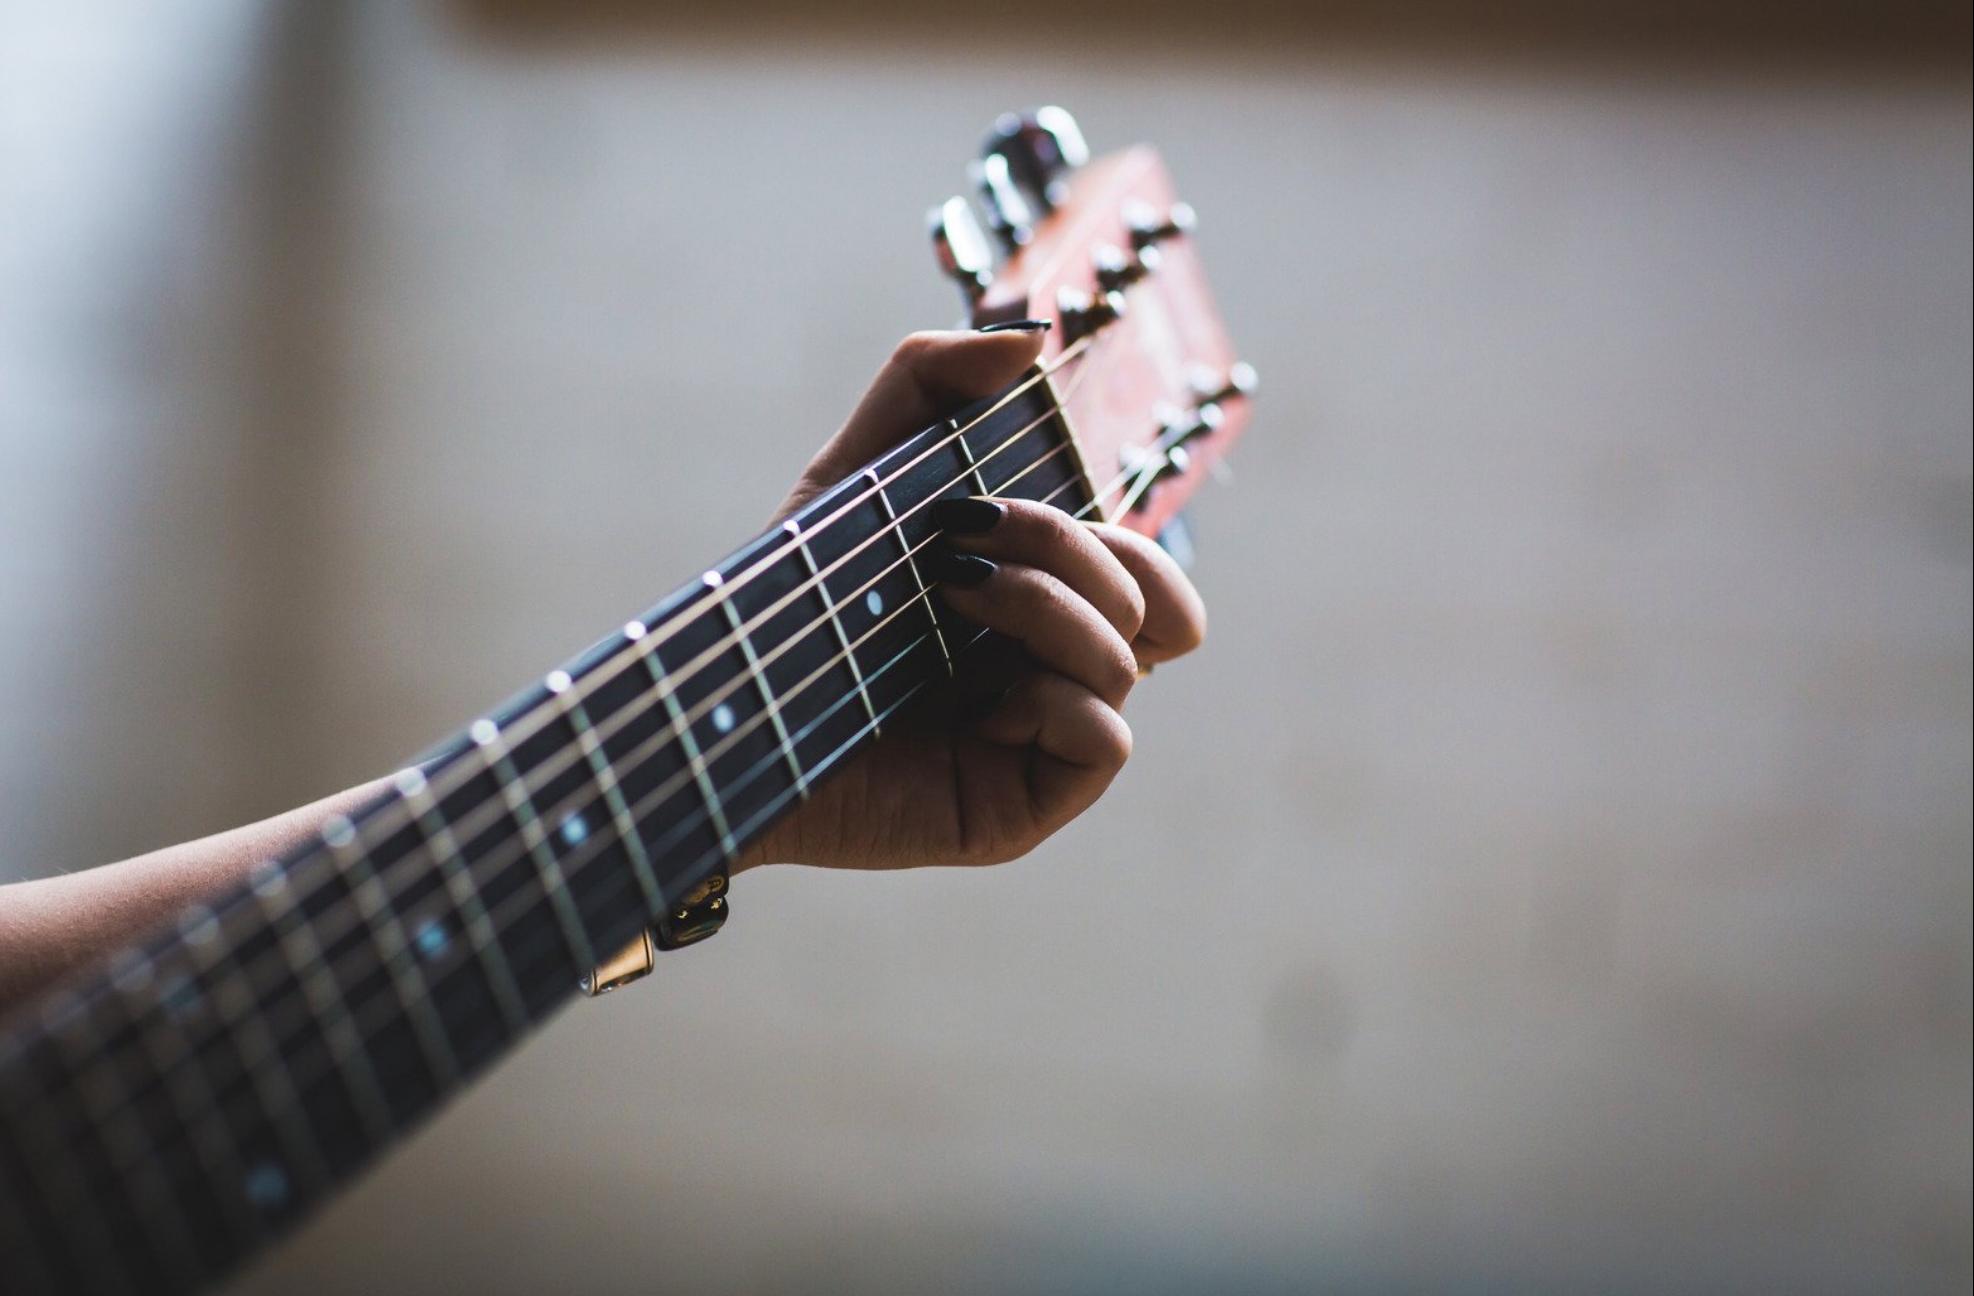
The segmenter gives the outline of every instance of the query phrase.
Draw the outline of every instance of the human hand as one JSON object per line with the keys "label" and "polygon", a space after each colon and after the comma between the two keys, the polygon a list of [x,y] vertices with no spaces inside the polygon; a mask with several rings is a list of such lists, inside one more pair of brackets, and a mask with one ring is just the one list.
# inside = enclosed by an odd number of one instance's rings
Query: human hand
{"label": "human hand", "polygon": [[[1023,644],[1033,665],[984,717],[888,730],[747,850],[738,868],[776,860],[872,870],[931,864],[987,864],[1020,857],[1090,806],[1108,786],[1130,754],[1133,737],[1120,709],[1144,669],[1197,648],[1205,632],[1205,609],[1186,575],[1155,542],[1121,527],[1075,521],[1059,510],[1023,500],[942,501],[932,514],[946,534],[920,562],[954,612]],[[845,425],[806,468],[777,516],[785,516],[884,451],[968,401],[993,394],[1019,377],[1040,352],[1040,333],[923,332],[906,337],[880,371]]]}

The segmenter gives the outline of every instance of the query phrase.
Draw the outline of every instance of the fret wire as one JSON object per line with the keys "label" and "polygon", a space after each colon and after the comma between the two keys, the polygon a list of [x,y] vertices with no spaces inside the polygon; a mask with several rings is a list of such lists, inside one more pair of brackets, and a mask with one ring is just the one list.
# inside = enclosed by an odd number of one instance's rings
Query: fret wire
{"label": "fret wire", "polygon": [[[923,592],[930,586],[920,572],[912,547],[899,526],[899,518],[880,482],[876,490],[876,494],[890,523],[886,530],[897,537],[914,581]],[[956,673],[954,661],[936,614],[927,602],[928,619],[946,665],[949,677]],[[875,482],[877,478],[874,470],[867,470],[866,474]]]}
{"label": "fret wire", "polygon": [[[828,769],[845,754],[871,735],[877,726],[910,701],[926,684],[922,681],[892,705],[879,712],[876,723],[862,725],[855,735],[823,759],[816,767],[819,771]],[[777,796],[768,809],[758,814],[742,830],[749,830],[775,813],[795,792],[790,788]],[[189,1136],[199,1131],[202,1126],[216,1121],[219,1109],[216,1103],[211,1103],[206,1119],[188,1121],[180,1128]],[[374,996],[368,1003],[354,1006],[351,1019],[360,1025],[371,1009],[386,1001],[383,996]],[[778,756],[762,759],[744,778],[752,777],[779,760]],[[304,1086],[328,1071],[313,1073],[304,1073],[297,1078],[297,1085]],[[879,668],[880,672],[894,666],[906,656],[909,648]],[[716,854],[699,857],[693,868],[701,868],[709,859],[718,858]],[[850,696],[846,694],[834,704],[841,705],[848,702]],[[651,798],[645,798],[654,810],[659,803],[652,803]],[[519,897],[510,897],[510,902]]]}
{"label": "fret wire", "polygon": [[[142,1201],[134,1213],[149,1243],[151,1257],[190,1284],[205,1277],[204,1265],[192,1245],[192,1228],[162,1163],[162,1152],[134,1111],[134,1097],[120,1067],[88,1067],[86,1059],[76,1058],[68,1030],[55,1028],[47,1035],[60,1063],[73,1079],[72,1091],[81,1098],[86,1133],[94,1138],[112,1175],[117,1177],[116,1189],[130,1183]],[[88,1014],[75,1010],[69,1018],[78,1032],[85,1030],[100,1044],[102,1033]],[[162,1227],[167,1216],[177,1227]],[[121,1150],[110,1147],[114,1138]]]}
{"label": "fret wire", "polygon": [[[668,714],[672,721],[674,730],[686,726],[693,720],[711,710],[713,703],[727,692],[738,686],[739,680],[730,683],[701,702],[682,717],[675,700],[666,692],[667,686],[661,686],[660,691],[668,708]],[[978,461],[983,464],[1005,451],[1018,442],[1022,436],[1047,422],[1049,418],[1056,416],[1061,412],[1053,406],[1037,418],[1028,422],[1022,429],[1002,441],[991,451]],[[832,571],[841,566],[857,553],[882,537],[881,533],[861,542],[844,555],[836,559],[827,567],[823,568],[820,574],[825,577]],[[771,604],[755,617],[749,624],[757,624],[803,592],[803,587],[797,587]],[[703,667],[720,649],[721,644],[717,643],[687,665],[682,674],[668,677],[674,679],[683,678],[694,669]],[[1017,473],[1010,480],[1016,480],[1062,452],[1065,447],[1058,445]],[[562,767],[561,759],[558,755],[543,763],[543,768],[552,768],[559,771]],[[724,822],[725,814],[715,790],[712,794],[714,806],[720,810],[718,819]],[[599,734],[605,736],[617,726],[607,724],[599,729]],[[931,500],[926,500],[908,510],[903,516],[909,516]],[[869,587],[870,581],[851,593],[851,597]],[[697,746],[688,731],[686,738],[687,746]],[[531,717],[525,716],[515,722],[518,730],[524,720]],[[763,659],[770,659],[782,649],[778,648]],[[843,604],[839,602],[831,611],[839,611]],[[917,581],[921,592],[925,589],[923,581]],[[897,561],[903,561],[910,557],[909,553]],[[577,688],[580,693],[587,684],[585,679],[585,685]],[[842,509],[831,517],[841,515]],[[880,578],[885,573],[878,573]],[[886,572],[892,569],[887,567]]]}
{"label": "fret wire", "polygon": [[570,696],[568,690],[556,690],[556,696],[563,699],[565,713],[602,794],[618,836],[630,858],[647,913],[654,916],[665,911],[669,905],[657,881],[654,866],[640,839],[621,790],[614,766],[604,748],[581,700]]}
{"label": "fret wire", "polygon": [[[206,1149],[202,1158],[218,1163],[220,1170],[208,1180],[215,1188],[214,1195],[242,1238],[252,1244],[266,1233],[266,1221],[251,1209],[243,1193],[227,1190],[228,1185],[245,1186],[251,1171],[244,1160],[237,1131],[226,1122],[218,1091],[209,1078],[202,1055],[182,1037],[176,1039],[180,1063],[173,1069],[177,1077],[195,1082],[190,1111],[209,1113],[209,1118],[199,1122],[200,1141]],[[190,982],[195,994],[204,985],[203,1000],[211,1005],[222,1032],[231,1032],[233,1023],[213,990],[222,960],[250,984],[253,979],[237,961],[217,948],[218,920],[213,908],[201,905],[187,911],[177,927],[192,967]],[[186,1116],[185,1106],[175,1102],[183,1120]],[[150,1034],[149,1022],[142,1028]]]}
{"label": "fret wire", "polygon": [[301,983],[304,998],[337,1065],[337,1071],[366,1136],[375,1144],[381,1144],[393,1129],[389,1108],[372,1062],[353,1023],[353,1014],[316,938],[295,905],[278,908],[274,915],[276,937],[293,973]]}
{"label": "fret wire", "polygon": [[472,735],[499,786],[500,794],[520,828],[527,854],[532,860],[576,968],[591,969],[597,964],[596,955],[567,889],[566,880],[543,829],[528,790],[513,763],[510,751],[493,722],[485,720],[475,723]]}
{"label": "fret wire", "polygon": [[[201,952],[208,943],[187,938],[180,943],[193,967],[182,982],[156,980],[156,967],[147,953],[133,953],[121,971],[113,971],[111,987],[127,1016],[137,1007],[140,995],[148,991],[143,1016],[133,1019],[139,1044],[154,1073],[161,1078],[164,1092],[197,1160],[232,1231],[231,1242],[254,1244],[264,1232],[264,1222],[247,1209],[243,1199],[223,1190],[223,1185],[245,1183],[247,1172],[234,1131],[222,1121],[223,1110],[200,1055],[183,1033],[156,1030],[156,1009],[195,1011],[211,996],[198,988],[208,982],[216,961]],[[181,919],[179,933],[201,930],[213,913],[203,905],[187,912],[192,925]]]}
{"label": "fret wire", "polygon": [[[982,464],[1006,451],[1030,431],[1062,415],[1063,411],[1053,398],[1053,388],[1046,383],[1050,376],[1060,371],[1084,352],[1089,340],[1083,338],[1058,355],[1052,365],[1044,367],[1000,396],[993,405],[976,415],[960,429],[961,433],[974,428],[1039,383],[1052,398],[1046,410],[1015,433],[1004,439],[978,461]],[[955,434],[950,434],[918,452],[914,457],[898,467],[889,478],[879,478],[871,471],[864,472],[876,485],[876,492],[869,490],[842,505],[817,525],[825,526],[840,519],[860,503],[881,492],[884,481],[895,481],[905,472],[951,442]],[[788,551],[784,549],[755,563],[726,582],[725,598]],[[882,533],[869,537],[825,568],[819,575],[824,576],[865,548],[883,538]],[[527,726],[542,714],[538,708],[516,717],[513,723],[517,740],[535,731]],[[698,658],[682,667],[678,678],[683,679],[702,666],[723,647],[716,643]],[[595,664],[579,688],[586,693],[590,687],[589,677],[622,658],[629,649],[622,647],[603,661]],[[807,586],[799,586],[756,616],[755,624],[771,615],[788,601],[804,592]],[[912,506],[903,516],[909,516],[931,500]],[[653,645],[663,642],[665,635],[661,633],[653,637]],[[1058,446],[1042,458],[1051,458],[1063,448]],[[883,502],[887,512],[891,512],[888,499]]]}
{"label": "fret wire", "polygon": [[[721,599],[729,622],[738,638],[749,672],[753,677],[782,752],[788,764],[801,798],[806,800],[809,795],[809,783],[792,747],[780,711],[780,706],[771,690],[764,670],[747,633],[742,628],[738,612],[731,599]],[[783,648],[798,641],[799,635],[787,639]]]}
{"label": "fret wire", "polygon": [[[796,545],[806,567],[821,593],[827,617],[839,643],[842,657],[847,660],[869,721],[876,723],[876,710],[869,696],[867,685],[861,667],[852,651],[850,642],[841,620],[841,604],[835,600],[817,567],[817,563],[807,544],[805,538]],[[799,525],[791,521],[786,525],[799,535]]]}
{"label": "fret wire", "polygon": [[739,848],[728,825],[723,805],[711,781],[709,769],[675,695],[670,679],[654,644],[642,656],[660,694],[675,734],[686,756],[688,764],[724,853],[730,865],[737,857]]}
{"label": "fret wire", "polygon": [[411,950],[411,944],[390,895],[377,876],[368,851],[358,847],[351,822],[344,817],[323,832],[333,858],[353,880],[352,896],[373,944],[383,953],[384,969],[398,995],[436,1089],[441,1093],[456,1084],[460,1067],[444,1025],[433,1006],[426,981]]}
{"label": "fret wire", "polygon": [[[949,425],[953,431],[953,439],[965,461],[981,496],[987,496],[994,493],[988,490],[978,462],[964,434],[965,430],[957,420],[949,420]],[[1025,429],[1019,435],[1025,435],[1029,429]]]}
{"label": "fret wire", "polygon": [[[269,1118],[286,1155],[286,1177],[296,1181],[301,1194],[324,1192],[332,1180],[327,1154],[300,1098],[269,1022],[273,1004],[263,1007],[269,996],[256,992],[251,1011],[230,1016],[235,1045],[264,1114]],[[249,885],[259,912],[271,921],[268,901],[286,889],[287,877],[275,861],[266,861]]]}
{"label": "fret wire", "polygon": [[[13,1122],[22,1151],[20,1161],[33,1189],[40,1193],[55,1226],[64,1236],[64,1252],[78,1270],[95,1276],[84,1280],[113,1291],[136,1291],[124,1266],[110,1262],[116,1250],[112,1236],[93,1206],[93,1196],[86,1178],[70,1153],[56,1138],[56,1124],[50,1119]],[[64,994],[49,1006],[60,1011],[75,1004],[72,995]],[[57,1032],[50,1012],[43,1011],[44,1037]],[[53,1097],[43,1097],[43,1103],[53,1103]]]}
{"label": "fret wire", "polygon": [[[731,850],[733,843],[731,830],[731,826],[724,823],[724,816],[719,813],[719,801],[715,793],[709,803],[709,809],[713,811],[716,819],[720,821],[723,829],[722,834],[723,845]],[[678,709],[676,699],[672,696],[669,688],[661,688],[661,693],[672,715],[675,725],[679,719]],[[1015,437],[1011,437],[996,449],[996,453],[1013,443],[1021,434],[1017,433]],[[886,510],[893,518],[898,517],[894,509],[890,508],[888,498],[883,501],[886,507]],[[1032,468],[1039,465],[1039,463],[1030,465],[1029,469],[1025,469],[1020,473],[1014,474],[1017,478],[1032,470]],[[806,559],[812,567],[814,564],[813,555],[805,555]],[[1044,420],[1049,416],[1045,414],[1043,418],[1029,425],[1031,427]],[[286,937],[283,942],[284,946],[288,944],[293,938],[291,937]],[[888,715],[896,708],[894,707],[886,710],[883,715]],[[854,653],[850,658],[854,669],[857,665],[854,660]],[[321,997],[318,992],[316,1002],[320,1007]],[[1053,457],[1055,450],[1042,458],[1046,458]],[[500,978],[495,977],[495,984],[499,984]],[[882,714],[876,718],[881,722]],[[865,541],[865,545],[872,541]],[[839,559],[838,564],[844,559]],[[861,678],[861,671],[859,670],[859,674]],[[914,506],[915,509],[921,506]],[[648,660],[647,665],[651,664]],[[1029,429],[1023,429],[1024,432]],[[879,537],[873,537],[874,540]],[[818,582],[819,585],[824,582]]]}
{"label": "fret wire", "polygon": [[[926,682],[922,681],[910,689],[896,703],[871,717],[871,723],[827,756],[817,769],[817,773],[832,767],[846,753],[851,750],[880,727],[882,720],[894,713],[925,687]],[[184,1091],[189,1085],[189,1079],[196,1064],[196,1059],[187,1059],[188,1064],[185,1070],[181,1072],[176,1068],[171,1068],[175,1073],[168,1086],[171,1090],[173,1105],[183,1110],[187,1105],[184,1096]],[[757,824],[764,821],[774,813],[778,812],[780,805],[785,803],[791,793],[785,792],[776,798],[770,807],[756,813],[742,829],[746,832],[751,832]],[[867,692],[862,688],[863,676],[860,663],[856,661],[853,653],[848,655],[853,673],[859,680],[859,691],[868,709],[870,701]],[[668,689],[660,691],[675,722],[678,718],[678,709],[676,700]],[[881,503],[894,524],[900,517],[887,496],[882,496]],[[188,1131],[187,1136],[196,1143],[210,1147],[212,1140],[200,1136],[194,1131]],[[840,643],[845,639],[840,621],[835,616],[835,609],[831,608],[832,618]],[[281,941],[284,952],[292,952],[294,937],[284,933]],[[810,568],[812,575],[816,574],[813,555],[808,552],[804,545],[803,559]],[[944,636],[935,616],[932,626],[934,633],[939,635],[943,648],[949,648],[944,642]],[[732,844],[731,825],[725,825],[729,831],[724,836],[723,847],[730,848]],[[223,1208],[230,1208],[236,1199],[230,1199],[230,1195],[220,1194]],[[316,951],[316,960],[320,963],[327,963],[327,953],[319,948]],[[195,1127],[203,1126],[210,1130],[211,1125],[210,1121],[195,1121],[186,1123]],[[814,584],[825,587],[823,597],[828,598],[825,581],[817,580]],[[709,805],[708,810],[716,809],[718,804],[717,796]],[[961,651],[978,641],[979,635],[974,640],[961,646]],[[312,1004],[320,1015],[321,1004],[319,1000]],[[921,579],[920,597],[924,596],[927,592]],[[347,1063],[347,1055],[338,1055],[337,1061]],[[882,537],[872,537],[870,541],[862,542],[867,545]],[[905,557],[909,560],[911,547],[906,545],[907,551]],[[470,863],[466,868],[465,876],[470,877]],[[1010,441],[999,448],[1003,449],[1015,439],[1010,437]],[[513,905],[503,904],[503,912]],[[148,1050],[152,1043],[147,1038],[146,1045]],[[847,702],[847,696],[837,700],[841,702]],[[366,1021],[372,1014],[365,1012]],[[373,870],[372,878],[378,877]],[[1024,474],[1017,472],[1016,478]],[[215,1103],[212,1110],[218,1110]],[[377,878],[380,886],[382,878]],[[374,1001],[365,1008],[374,1005]],[[918,507],[923,505],[915,505],[914,510]],[[793,738],[789,744],[793,746]],[[333,1036],[336,1032],[328,1032]],[[346,1083],[349,1076],[345,1075]],[[509,769],[513,768],[510,762]],[[970,457],[970,447],[968,452]]]}
{"label": "fret wire", "polygon": [[531,1016],[467,861],[422,772],[415,767],[399,773],[394,785],[412,808],[419,831],[436,856],[448,896],[464,920],[463,927],[499,1011],[508,1038],[518,1037],[529,1025]]}
{"label": "fret wire", "polygon": [[[818,773],[825,771],[831,767],[846,754],[872,735],[881,727],[882,722],[905,705],[925,687],[925,680],[910,689],[896,702],[882,711],[870,722],[860,727],[856,734],[819,762],[815,768]],[[756,816],[756,820],[765,822],[766,818],[777,812],[794,790],[790,790],[780,795],[770,807]],[[879,669],[880,672],[889,669],[903,659],[916,644],[923,641],[924,635]],[[812,729],[830,714],[834,707],[848,702],[848,694],[842,697],[812,723],[810,727]],[[187,1120],[181,1128],[186,1129],[188,1137],[206,1122]],[[1034,468],[1037,464],[1014,475],[1009,482],[1003,483],[1002,490]],[[962,646],[962,652],[986,636],[984,631]],[[749,773],[748,778],[771,762],[765,761],[757,763],[756,770]],[[1044,501],[1066,488],[1069,483],[1055,489]],[[365,1012],[377,1001],[373,1000],[371,1004],[365,1005],[356,1011]],[[751,821],[742,830],[751,830],[756,824]],[[218,1104],[209,1102],[208,1107],[216,1112]],[[923,597],[930,591],[924,591],[918,597]],[[646,798],[646,803],[651,803],[653,798]],[[712,857],[701,857],[701,864],[706,859]]]}

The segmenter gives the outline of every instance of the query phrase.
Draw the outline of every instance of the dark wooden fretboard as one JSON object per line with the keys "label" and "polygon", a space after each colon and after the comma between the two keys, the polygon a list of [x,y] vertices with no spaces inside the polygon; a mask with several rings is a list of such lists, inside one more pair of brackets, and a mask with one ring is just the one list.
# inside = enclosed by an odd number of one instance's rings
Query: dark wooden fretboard
{"label": "dark wooden fretboard", "polygon": [[398,777],[392,790],[303,849],[262,866],[251,884],[195,911],[0,1036],[0,1282],[7,1290],[184,1291],[209,1285],[295,1222],[571,997],[580,978],[741,849],[929,688],[961,671],[980,634],[933,598],[912,554],[935,534],[924,504],[947,495],[999,494],[1083,509],[1090,497],[1048,383],[1038,380],[910,439]]}

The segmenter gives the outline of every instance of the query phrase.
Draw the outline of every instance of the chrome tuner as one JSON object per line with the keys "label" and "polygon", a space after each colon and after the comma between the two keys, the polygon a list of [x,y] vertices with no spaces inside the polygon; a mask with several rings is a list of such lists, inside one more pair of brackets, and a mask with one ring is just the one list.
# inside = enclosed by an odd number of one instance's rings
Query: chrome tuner
{"label": "chrome tuner", "polygon": [[972,166],[971,175],[983,198],[990,226],[996,236],[1010,252],[1024,246],[1031,239],[1034,216],[1028,201],[1015,179],[1008,157],[1001,152],[989,152]]}
{"label": "chrome tuner", "polygon": [[1192,454],[1183,444],[1172,445],[1165,453],[1164,460],[1155,475],[1156,479],[1182,475],[1192,467]]}
{"label": "chrome tuner", "polygon": [[1202,366],[1192,374],[1189,382],[1198,407],[1215,406],[1226,401],[1251,397],[1258,387],[1258,375],[1253,366],[1245,362],[1235,362],[1223,377]]}
{"label": "chrome tuner", "polygon": [[1065,346],[1094,333],[1123,316],[1128,308],[1123,292],[1111,290],[1095,295],[1065,286],[1059,290],[1057,304]]}
{"label": "chrome tuner", "polygon": [[1125,221],[1135,248],[1142,250],[1169,239],[1191,235],[1196,228],[1197,218],[1193,208],[1185,202],[1174,202],[1163,217],[1147,204],[1135,201],[1125,211]]}
{"label": "chrome tuner", "polygon": [[1101,245],[1093,253],[1096,281],[1105,291],[1120,291],[1137,282],[1157,267],[1159,255],[1155,246],[1148,246],[1135,252],[1127,252],[1112,245]]}
{"label": "chrome tuner", "polygon": [[1182,448],[1189,442],[1218,430],[1224,423],[1226,417],[1217,403],[1206,403],[1197,407],[1189,418],[1176,422],[1167,429],[1166,438],[1176,448]]}
{"label": "chrome tuner", "polygon": [[1042,214],[1048,214],[1068,198],[1068,173],[1088,162],[1089,150],[1073,115],[1052,104],[1024,114],[1007,113],[998,118],[983,148],[983,155],[1001,155],[1006,157],[1013,180]]}
{"label": "chrome tuner", "polygon": [[959,285],[969,304],[978,299],[989,285],[992,277],[993,253],[986,236],[971,208],[963,198],[953,197],[929,213],[928,224],[940,270]]}

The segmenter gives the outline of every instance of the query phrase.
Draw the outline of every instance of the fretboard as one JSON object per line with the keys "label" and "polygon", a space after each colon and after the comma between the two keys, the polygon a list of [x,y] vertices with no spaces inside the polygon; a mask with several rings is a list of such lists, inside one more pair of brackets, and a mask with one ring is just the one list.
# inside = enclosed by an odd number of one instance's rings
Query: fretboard
{"label": "fretboard", "polygon": [[997,493],[1082,509],[1090,495],[1048,382],[1036,379],[905,442],[399,775],[390,791],[299,850],[261,866],[250,884],[192,912],[0,1037],[0,1270],[8,1290],[181,1291],[207,1286],[287,1228],[572,997],[580,978],[746,846],[904,710],[968,667],[982,633],[946,610],[921,577],[916,553],[935,536],[926,505],[943,496]]}

